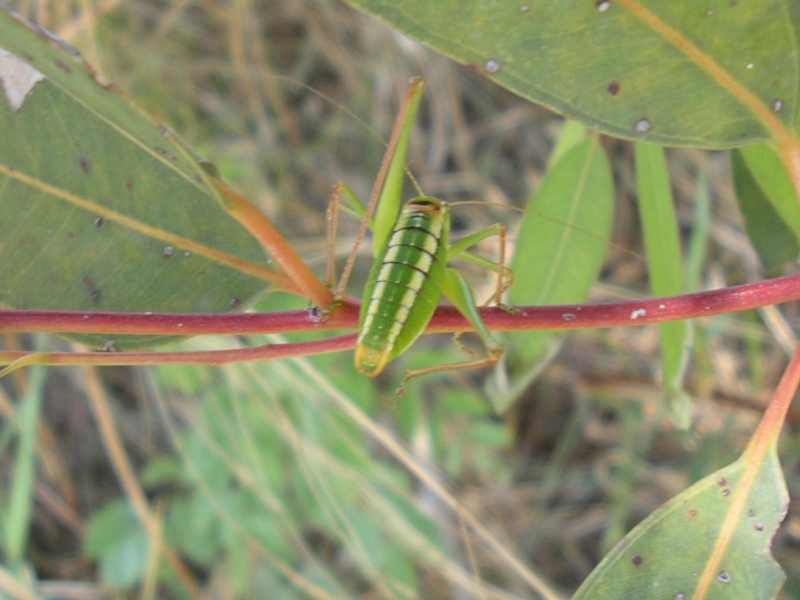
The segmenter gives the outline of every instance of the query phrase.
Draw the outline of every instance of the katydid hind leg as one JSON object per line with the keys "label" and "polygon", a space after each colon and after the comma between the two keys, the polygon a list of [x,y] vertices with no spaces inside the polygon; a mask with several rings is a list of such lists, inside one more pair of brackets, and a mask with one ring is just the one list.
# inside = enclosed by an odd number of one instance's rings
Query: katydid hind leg
{"label": "katydid hind leg", "polygon": [[465,277],[457,270],[453,268],[448,268],[445,273],[444,285],[442,290],[444,295],[474,327],[477,334],[483,342],[487,350],[487,355],[495,357],[491,362],[496,362],[503,352],[502,346],[494,337],[484,322],[474,297],[471,285]]}
{"label": "katydid hind leg", "polygon": [[455,363],[447,363],[410,371],[405,376],[401,385],[397,391],[398,395],[402,395],[409,380],[422,375],[436,372],[462,370],[484,367],[493,365],[501,358],[504,352],[502,345],[495,339],[481,317],[479,308],[476,303],[471,286],[465,277],[455,269],[447,268],[442,292],[474,327],[477,334],[481,339],[486,349],[486,356]]}

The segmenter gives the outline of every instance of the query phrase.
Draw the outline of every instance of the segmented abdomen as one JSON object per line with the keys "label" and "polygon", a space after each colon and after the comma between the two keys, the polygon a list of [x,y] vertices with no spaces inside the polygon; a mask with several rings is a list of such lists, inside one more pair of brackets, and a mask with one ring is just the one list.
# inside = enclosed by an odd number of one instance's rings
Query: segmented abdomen
{"label": "segmented abdomen", "polygon": [[417,198],[404,206],[384,251],[373,266],[360,318],[361,328],[356,350],[356,367],[372,376],[378,374],[388,361],[399,354],[414,341],[424,329],[435,310],[441,296],[441,284],[444,266],[441,244],[445,218],[442,202],[431,198]]}

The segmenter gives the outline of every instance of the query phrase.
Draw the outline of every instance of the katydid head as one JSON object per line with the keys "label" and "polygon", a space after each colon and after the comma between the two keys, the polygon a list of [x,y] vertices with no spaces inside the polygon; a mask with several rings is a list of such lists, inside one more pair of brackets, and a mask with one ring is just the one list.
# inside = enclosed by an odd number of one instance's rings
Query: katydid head
{"label": "katydid head", "polygon": [[405,205],[405,210],[414,210],[430,214],[433,216],[437,216],[449,212],[449,207],[447,203],[435,198],[427,196],[422,196],[409,200]]}

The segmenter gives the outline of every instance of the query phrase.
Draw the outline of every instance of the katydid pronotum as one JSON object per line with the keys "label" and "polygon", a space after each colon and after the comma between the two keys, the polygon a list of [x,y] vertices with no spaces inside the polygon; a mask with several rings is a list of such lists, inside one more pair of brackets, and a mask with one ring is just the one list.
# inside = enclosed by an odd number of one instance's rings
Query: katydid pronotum
{"label": "katydid pronotum", "polygon": [[[449,264],[451,259],[459,258],[498,272],[495,300],[499,305],[503,291],[510,285],[511,273],[504,265],[505,228],[497,224],[467,236],[454,243],[450,242],[450,208],[448,203],[432,197],[420,196],[400,205],[409,136],[424,85],[422,79],[413,79],[410,85],[408,97],[400,113],[387,151],[388,167],[383,184],[379,180],[380,194],[375,193],[366,208],[343,184],[336,189],[348,195],[351,210],[362,218],[362,227],[356,239],[358,244],[368,225],[372,225],[374,262],[367,281],[360,312],[358,338],[355,351],[355,367],[371,377],[381,373],[389,361],[403,353],[424,332],[443,294],[458,309],[474,328],[486,348],[486,356],[455,363],[442,364],[408,372],[404,380],[430,372],[487,366],[496,363],[503,354],[502,347],[483,322],[470,284],[462,274]],[[495,263],[468,252],[471,246],[492,235],[500,236],[500,261]],[[340,299],[353,264],[354,252],[349,259],[335,294]],[[336,211],[339,205],[337,192],[331,205],[329,237],[331,241],[335,235]],[[329,278],[333,268],[329,263]]]}

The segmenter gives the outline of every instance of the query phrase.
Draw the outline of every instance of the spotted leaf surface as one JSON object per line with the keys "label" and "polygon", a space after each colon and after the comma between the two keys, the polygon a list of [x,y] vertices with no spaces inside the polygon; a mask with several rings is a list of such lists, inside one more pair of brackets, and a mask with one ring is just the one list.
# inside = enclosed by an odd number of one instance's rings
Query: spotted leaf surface
{"label": "spotted leaf surface", "polygon": [[800,7],[796,1],[776,0],[685,2],[664,2],[660,0],[573,0],[558,2],[543,0],[452,2],[432,2],[425,0],[348,0],[354,5],[378,16],[410,36],[480,71],[522,96],[577,119],[591,127],[618,137],[644,139],[662,144],[722,148],[771,139],[780,131],[795,130],[800,63],[794,27]]}
{"label": "spotted leaf surface", "polygon": [[740,599],[765,600],[775,598],[785,578],[783,571],[771,556],[770,547],[773,535],[786,514],[788,495],[775,448],[773,443],[760,462],[752,461],[749,452],[734,463],[701,480],[668,502],[628,534],[598,566],[574,596],[574,600],[614,598],[618,600],[648,598],[666,598],[679,600],[722,599]]}
{"label": "spotted leaf surface", "polygon": [[[48,33],[31,27],[0,9],[0,159],[0,306],[17,308],[169,312],[219,312],[245,306],[266,289],[270,273],[268,258],[259,243],[225,211],[198,160],[167,128],[151,119],[83,62],[77,51]],[[117,349],[150,345],[165,338],[138,337],[113,340]],[[107,336],[80,336],[81,341],[101,347],[108,344]]]}

